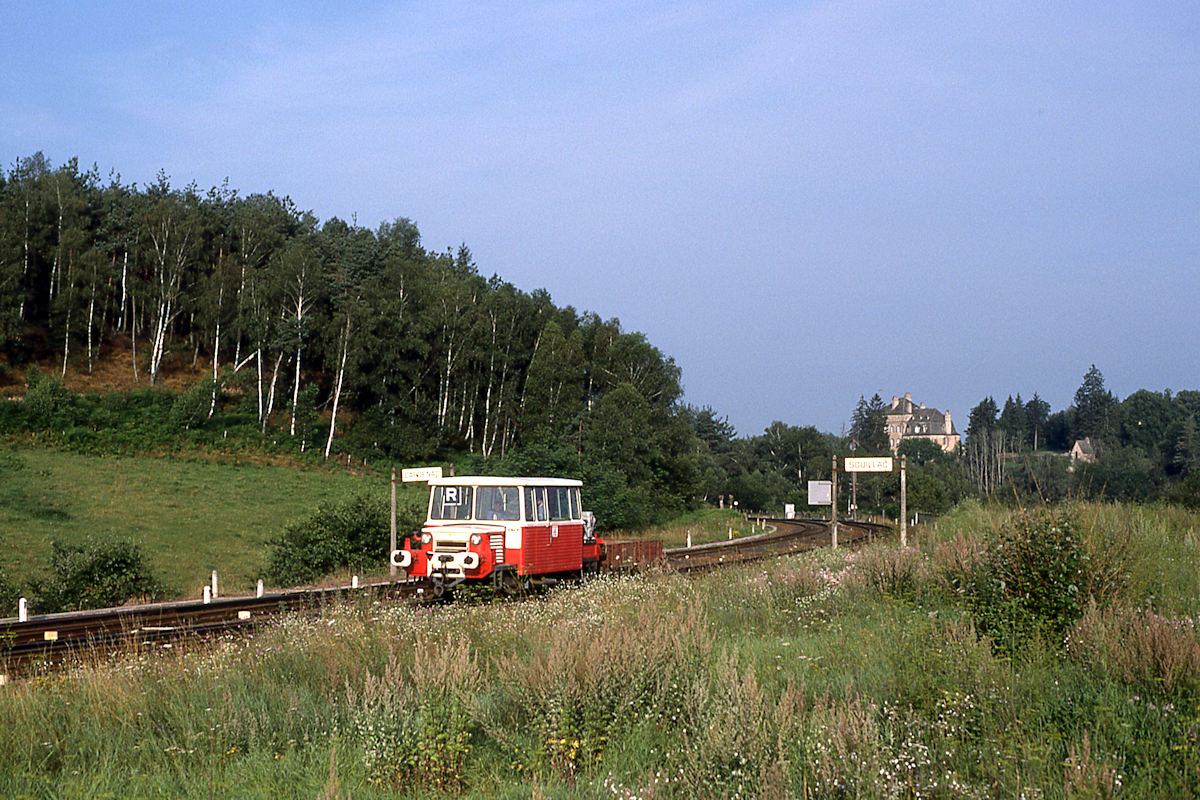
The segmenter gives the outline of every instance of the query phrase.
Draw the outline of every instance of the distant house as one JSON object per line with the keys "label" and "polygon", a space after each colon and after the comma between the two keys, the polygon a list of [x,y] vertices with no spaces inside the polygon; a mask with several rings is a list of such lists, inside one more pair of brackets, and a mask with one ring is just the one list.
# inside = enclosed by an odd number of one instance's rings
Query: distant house
{"label": "distant house", "polygon": [[1069,453],[1069,457],[1073,460],[1081,461],[1085,463],[1095,463],[1097,459],[1097,453],[1095,445],[1088,436],[1075,442]]}
{"label": "distant house", "polygon": [[893,395],[890,408],[885,410],[885,425],[892,453],[896,452],[902,440],[916,438],[927,439],[937,444],[946,452],[954,452],[961,443],[961,438],[955,429],[949,411],[942,412],[935,408],[927,408],[924,403],[915,406],[910,393],[906,393],[902,399]]}

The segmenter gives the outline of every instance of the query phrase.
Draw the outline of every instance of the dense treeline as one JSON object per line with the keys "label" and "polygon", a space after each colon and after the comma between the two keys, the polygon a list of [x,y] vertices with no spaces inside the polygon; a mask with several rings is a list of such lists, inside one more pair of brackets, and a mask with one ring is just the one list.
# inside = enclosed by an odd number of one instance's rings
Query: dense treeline
{"label": "dense treeline", "polygon": [[[126,450],[189,438],[194,444],[268,446],[326,460],[335,454],[391,464],[451,460],[473,470],[520,474],[563,474],[585,479],[597,515],[611,527],[637,527],[695,505],[731,502],[752,510],[807,504],[806,481],[830,478],[832,456],[847,456],[850,437],[860,444],[858,455],[886,454],[882,400],[860,400],[849,438],[776,422],[759,435],[742,437],[714,410],[683,405],[680,369],[640,333],[623,331],[618,320],[556,306],[545,291],[526,292],[497,277],[483,278],[466,245],[440,253],[424,248],[417,225],[403,217],[371,229],[335,218],[322,222],[274,193],[242,195],[225,185],[202,192],[194,185],[174,188],[165,174],[143,188],[70,162],[56,167],[39,153],[0,170],[0,383],[25,402],[0,406],[0,431],[33,431],[66,446]],[[1116,499],[1193,501],[1200,493],[1196,423],[1200,392],[1137,392],[1118,403],[1093,367],[1070,409],[1053,413],[1043,399],[1008,398],[1002,409],[989,397],[971,412],[965,445],[953,456],[922,440],[904,442],[900,452],[909,457],[909,508],[937,513],[976,493],[1016,501],[1102,496]],[[88,373],[113,349],[127,356],[129,390],[101,397],[71,395],[57,378],[70,371]],[[899,508],[895,476],[861,476],[857,488],[860,509],[894,515]],[[1058,456],[1085,437],[1096,450],[1096,464],[1077,464]],[[185,392],[163,390],[164,375],[189,373]]]}
{"label": "dense treeline", "polygon": [[[1200,411],[1200,390],[1160,391],[1139,390],[1120,400],[1106,389],[1102,373],[1094,365],[1087,371],[1070,407],[1053,413],[1036,394],[1029,402],[1010,395],[1000,407],[992,397],[984,398],[970,413],[964,463],[980,492],[1056,501],[1065,497],[1103,498],[1139,502],[1162,499],[1200,507],[1200,441],[1196,434],[1196,421]],[[1074,450],[1078,459],[1064,459],[1057,455]]]}

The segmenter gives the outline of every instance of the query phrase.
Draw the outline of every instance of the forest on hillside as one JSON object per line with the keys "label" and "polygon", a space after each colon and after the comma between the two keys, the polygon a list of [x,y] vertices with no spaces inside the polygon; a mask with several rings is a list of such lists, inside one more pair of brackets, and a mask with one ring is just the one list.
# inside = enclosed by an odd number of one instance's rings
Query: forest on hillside
{"label": "forest on hillside", "polygon": [[[0,432],[90,451],[154,449],[167,445],[280,448],[304,458],[348,457],[388,465],[446,461],[479,471],[564,474],[586,479],[599,517],[612,527],[638,527],[698,505],[737,501],[744,510],[779,510],[785,502],[805,504],[807,480],[829,479],[831,456],[847,456],[850,437],[865,444],[857,455],[885,453],[881,400],[860,401],[849,437],[776,421],[761,433],[742,437],[716,410],[685,405],[679,367],[640,333],[623,330],[619,320],[556,305],[544,290],[524,291],[496,275],[484,277],[466,245],[442,252],[425,249],[416,223],[402,217],[370,228],[336,218],[322,221],[272,192],[243,195],[229,187],[174,186],[164,173],[144,188],[71,160],[56,167],[39,152],[0,169],[0,393],[23,402],[0,404]],[[958,454],[946,454],[918,439],[901,445],[910,462],[909,508],[936,514],[975,494],[1012,502],[1094,497],[1195,503],[1200,496],[1200,447],[1194,435],[1200,392],[1137,392],[1121,402],[1104,389],[1103,378],[1093,366],[1070,407],[1053,413],[1044,400],[1009,398],[1002,409],[989,397],[972,411],[965,444]],[[118,353],[129,372],[125,389],[102,396],[65,391],[62,377],[91,372]],[[898,501],[895,477],[863,477],[858,500],[863,512],[896,514]],[[1084,436],[1096,444],[1097,462],[1076,464],[1061,454]],[[164,389],[167,376],[181,374],[188,389]]]}

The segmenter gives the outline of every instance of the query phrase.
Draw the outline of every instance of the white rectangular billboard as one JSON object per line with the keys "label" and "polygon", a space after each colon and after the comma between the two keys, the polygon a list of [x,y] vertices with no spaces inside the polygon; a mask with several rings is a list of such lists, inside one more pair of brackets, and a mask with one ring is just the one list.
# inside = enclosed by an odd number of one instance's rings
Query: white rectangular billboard
{"label": "white rectangular billboard", "polygon": [[832,481],[810,481],[808,483],[808,505],[832,505]]}

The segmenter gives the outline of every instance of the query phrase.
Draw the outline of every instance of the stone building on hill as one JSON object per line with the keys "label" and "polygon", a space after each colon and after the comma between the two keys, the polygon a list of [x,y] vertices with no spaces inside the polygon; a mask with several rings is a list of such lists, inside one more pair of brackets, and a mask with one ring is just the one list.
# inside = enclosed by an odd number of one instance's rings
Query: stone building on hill
{"label": "stone building on hill", "polygon": [[885,426],[892,452],[896,453],[902,439],[919,438],[927,439],[937,444],[946,452],[954,452],[961,443],[961,438],[955,429],[949,411],[942,412],[934,408],[927,408],[924,403],[917,405],[913,403],[911,394],[905,393],[902,399],[893,395],[890,407],[885,410]]}

